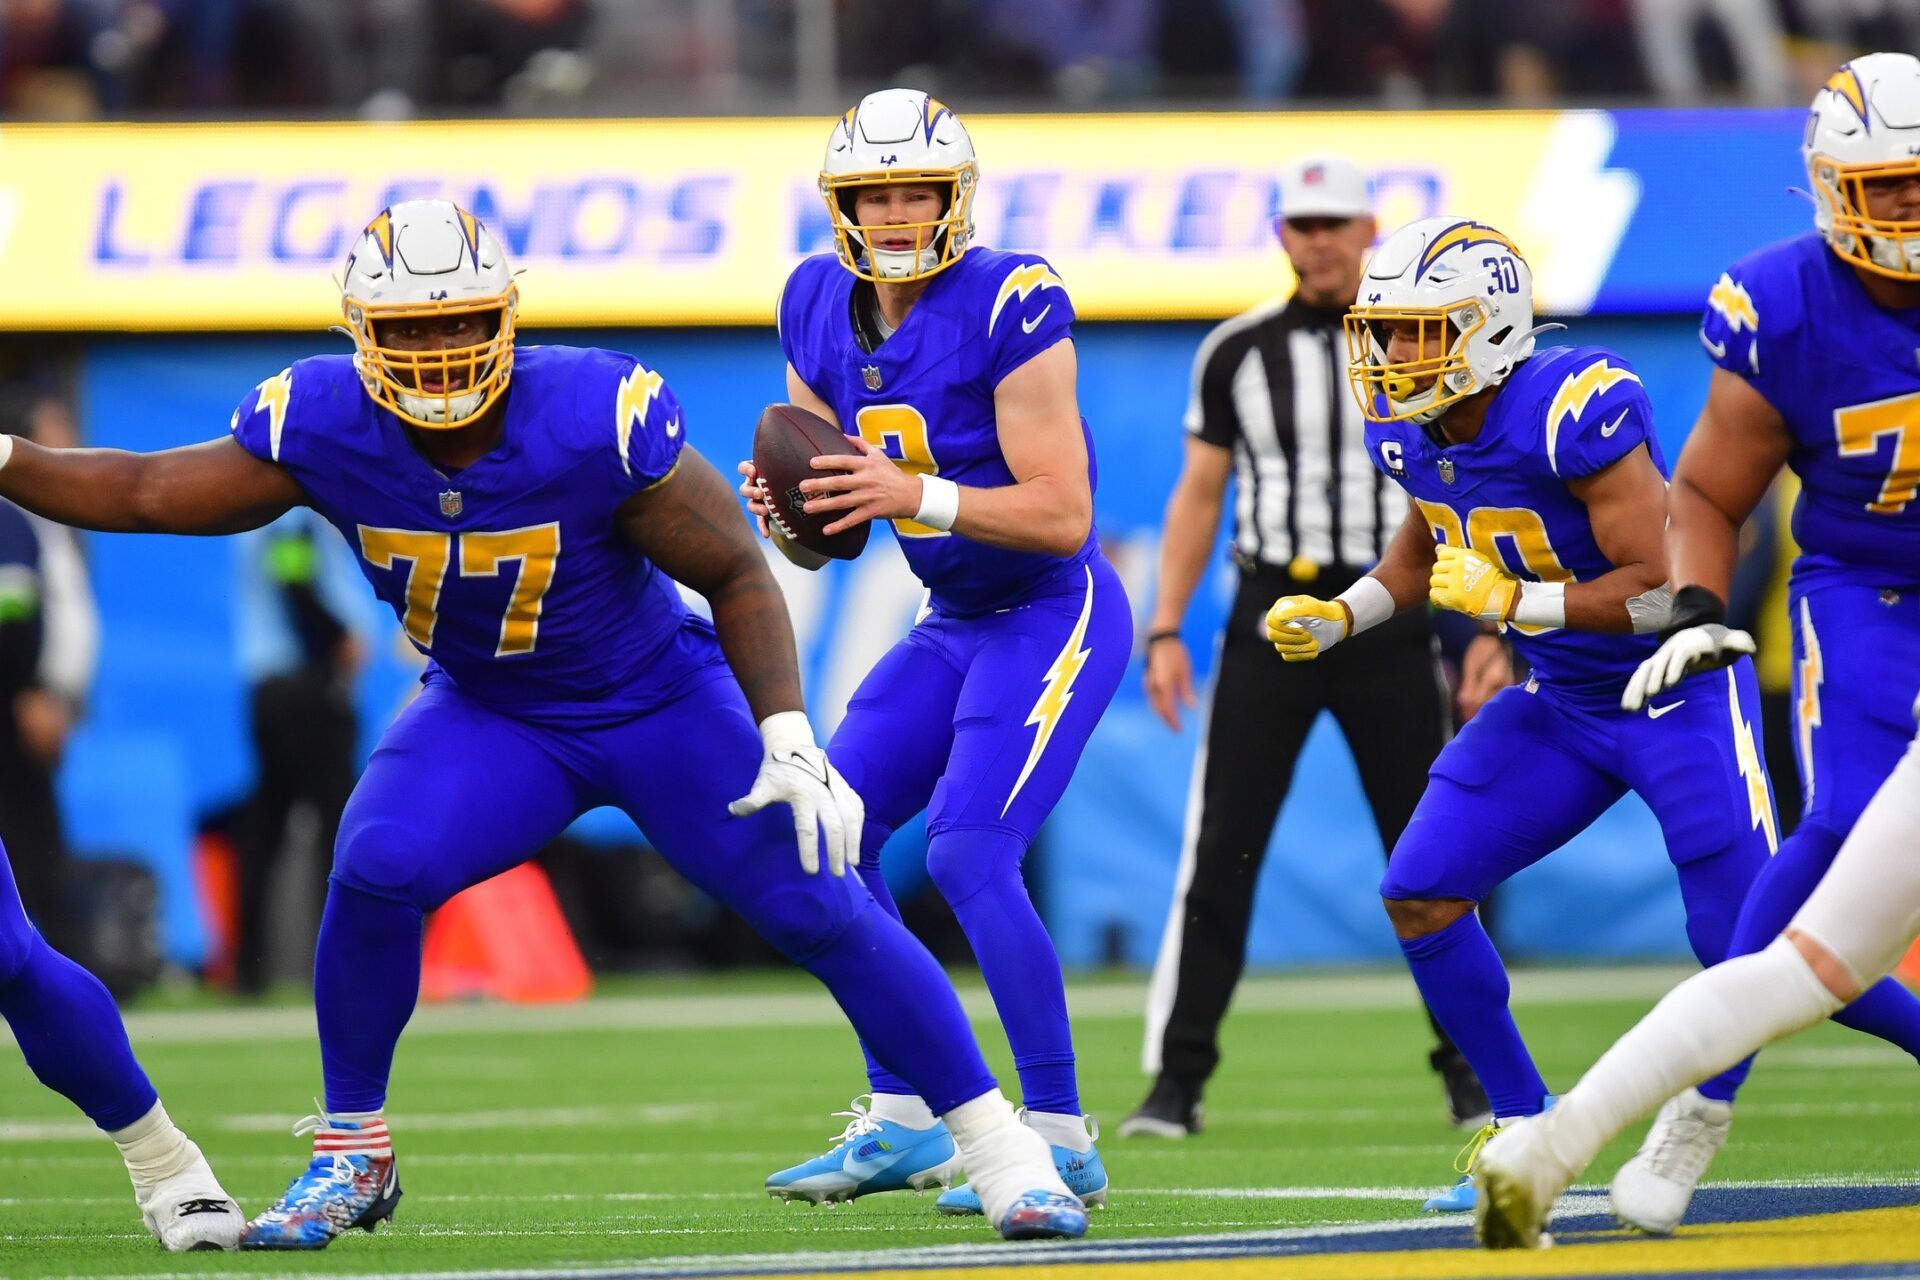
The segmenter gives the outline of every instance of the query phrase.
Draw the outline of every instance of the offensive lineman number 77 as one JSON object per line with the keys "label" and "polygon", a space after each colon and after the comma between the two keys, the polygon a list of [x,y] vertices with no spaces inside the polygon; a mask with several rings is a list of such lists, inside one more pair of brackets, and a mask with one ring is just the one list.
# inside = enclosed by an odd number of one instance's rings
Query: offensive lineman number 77
{"label": "offensive lineman number 77", "polygon": [[375,569],[392,570],[396,560],[408,561],[403,626],[410,640],[423,651],[431,650],[447,568],[457,549],[461,577],[497,577],[504,561],[519,560],[519,569],[502,622],[495,657],[506,657],[534,652],[543,600],[552,582],[560,546],[560,527],[556,521],[500,532],[443,533],[357,526],[362,555]]}

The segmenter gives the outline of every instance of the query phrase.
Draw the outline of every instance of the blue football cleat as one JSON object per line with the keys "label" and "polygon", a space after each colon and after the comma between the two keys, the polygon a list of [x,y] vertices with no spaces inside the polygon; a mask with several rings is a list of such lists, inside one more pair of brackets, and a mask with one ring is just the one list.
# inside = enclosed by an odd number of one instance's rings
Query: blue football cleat
{"label": "blue football cleat", "polygon": [[251,1250],[316,1250],[325,1248],[337,1235],[356,1228],[371,1232],[384,1220],[390,1220],[402,1194],[393,1157],[334,1154],[316,1155],[275,1204],[249,1222],[240,1236],[240,1248]]}
{"label": "blue football cleat", "polygon": [[385,1121],[377,1118],[358,1122],[335,1119],[322,1115],[307,1117],[295,1126],[294,1135],[315,1134],[313,1156],[307,1168],[295,1177],[278,1201],[247,1224],[240,1235],[239,1248],[265,1250],[320,1250],[340,1234],[356,1228],[372,1233],[380,1222],[390,1220],[402,1193]]}
{"label": "blue football cleat", "polygon": [[945,1123],[937,1121],[932,1128],[920,1129],[872,1117],[867,1106],[871,1096],[853,1101],[852,1110],[834,1114],[851,1118],[843,1133],[825,1154],[767,1177],[765,1185],[768,1195],[785,1200],[804,1200],[817,1204],[847,1201],[867,1194],[950,1185],[960,1169],[955,1145]]}
{"label": "blue football cleat", "polygon": [[1081,1238],[1088,1229],[1088,1217],[1085,1207],[1073,1197],[1053,1192],[1036,1190],[1024,1193],[1015,1202],[998,1229],[1003,1238],[1010,1240],[1061,1238]]}
{"label": "blue football cleat", "polygon": [[1472,1212],[1476,1206],[1477,1195],[1472,1174],[1473,1167],[1480,1151],[1498,1130],[1498,1124],[1489,1122],[1479,1129],[1455,1157],[1454,1168],[1461,1175],[1458,1181],[1446,1190],[1427,1199],[1422,1206],[1424,1212]]}
{"label": "blue football cleat", "polygon": [[[1063,1181],[1086,1208],[1104,1208],[1107,1202],[1109,1179],[1096,1147],[1083,1153],[1064,1146],[1051,1145],[1050,1149],[1057,1169]],[[944,1192],[936,1202],[937,1211],[953,1216],[981,1214],[983,1210],[979,1196],[969,1185],[961,1185]]]}
{"label": "blue football cleat", "polygon": [[[1497,1121],[1484,1124],[1457,1154],[1454,1164],[1455,1171],[1461,1175],[1454,1185],[1426,1200],[1421,1207],[1424,1212],[1474,1212],[1478,1199],[1473,1176],[1474,1165],[1481,1150],[1499,1129]],[[1558,1098],[1550,1094],[1544,1098],[1543,1109],[1551,1107]]]}

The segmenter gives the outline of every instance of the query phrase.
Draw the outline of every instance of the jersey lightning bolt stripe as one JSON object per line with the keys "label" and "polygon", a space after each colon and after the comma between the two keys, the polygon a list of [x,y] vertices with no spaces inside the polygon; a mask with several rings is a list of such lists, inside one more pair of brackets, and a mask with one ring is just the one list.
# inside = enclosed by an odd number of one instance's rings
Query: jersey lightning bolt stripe
{"label": "jersey lightning bolt stripe", "polygon": [[[1567,489],[1568,481],[1596,474],[1644,445],[1663,476],[1668,471],[1652,429],[1651,406],[1637,373],[1619,356],[1597,347],[1563,347],[1544,351],[1519,364],[1500,387],[1477,438],[1463,445],[1442,446],[1416,423],[1369,423],[1366,440],[1373,463],[1402,485],[1430,525],[1438,542],[1475,547],[1520,579],[1553,582],[1591,581],[1615,568],[1597,544],[1585,505]],[[1585,700],[1616,700],[1629,675],[1657,646],[1657,638],[1512,626],[1507,633],[1540,680]]]}
{"label": "jersey lightning bolt stripe", "polygon": [[412,643],[432,660],[425,679],[445,678],[480,703],[531,721],[578,723],[618,720],[656,708],[700,675],[722,671],[707,623],[689,613],[674,582],[619,536],[614,513],[623,501],[672,472],[686,438],[679,402],[659,375],[621,353],[556,346],[518,349],[500,442],[494,450],[454,475],[439,472],[414,448],[403,424],[368,398],[348,356],[306,359],[264,382],[244,399],[234,417],[234,436],[249,452],[285,467],[300,484],[308,503],[343,534],[378,596],[394,609]]}
{"label": "jersey lightning bolt stripe", "polygon": [[1811,233],[1760,249],[1729,268],[1709,292],[1700,338],[1715,364],[1745,379],[1781,414],[1793,439],[1789,465],[1803,481],[1792,528],[1804,554],[1794,570],[1797,582],[1811,575],[1881,586],[1920,582],[1920,308],[1896,312],[1879,307],[1867,295],[1853,269],[1837,257],[1818,234]]}
{"label": "jersey lightning bolt stripe", "polygon": [[[913,474],[934,474],[970,487],[1001,487],[1014,483],[997,435],[993,393],[1005,376],[1058,342],[1070,340],[1073,308],[1061,279],[1037,256],[975,248],[931,280],[899,329],[869,353],[862,348],[854,321],[856,279],[829,253],[802,261],[789,278],[777,312],[785,357],[806,385],[831,406],[844,432],[865,437]],[[1098,550],[1095,530],[1071,558],[997,548],[902,520],[894,522],[896,535],[913,572],[930,588],[934,607],[954,618],[982,614],[1044,595],[1077,590],[1084,578],[1083,566]],[[1095,477],[1092,439],[1088,433],[1089,477]]]}

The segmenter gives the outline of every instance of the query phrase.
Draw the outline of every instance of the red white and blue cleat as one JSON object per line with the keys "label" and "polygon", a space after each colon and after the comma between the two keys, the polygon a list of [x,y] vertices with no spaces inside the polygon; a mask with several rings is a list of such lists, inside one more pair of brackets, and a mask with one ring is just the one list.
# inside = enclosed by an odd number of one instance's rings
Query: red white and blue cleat
{"label": "red white and blue cleat", "polygon": [[316,1250],[325,1248],[336,1236],[356,1228],[372,1232],[382,1220],[390,1220],[402,1194],[386,1125],[380,1118],[358,1122],[312,1115],[295,1127],[295,1136],[314,1133],[313,1159],[275,1204],[250,1221],[240,1237],[242,1250]]}
{"label": "red white and blue cleat", "polygon": [[998,1230],[1003,1239],[1014,1240],[1061,1238],[1074,1239],[1085,1235],[1088,1226],[1088,1214],[1080,1200],[1073,1195],[1044,1190],[1033,1190],[1021,1194],[998,1223]]}

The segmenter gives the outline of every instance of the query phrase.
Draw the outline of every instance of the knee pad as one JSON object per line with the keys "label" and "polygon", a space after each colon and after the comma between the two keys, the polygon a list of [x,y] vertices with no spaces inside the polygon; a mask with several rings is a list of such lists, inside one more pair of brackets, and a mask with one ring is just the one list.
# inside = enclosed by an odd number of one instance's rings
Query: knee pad
{"label": "knee pad", "polygon": [[411,834],[396,825],[375,821],[343,825],[337,837],[331,880],[377,898],[410,903],[423,911],[433,911],[452,895],[452,890],[438,892],[428,881],[429,857],[413,845]]}
{"label": "knee pad", "polygon": [[989,829],[965,828],[943,831],[933,836],[929,845],[927,865],[929,875],[949,905],[956,907],[973,897],[999,878],[1010,876],[1017,884],[1020,880],[1019,867],[1027,848],[1027,842],[1018,835]]}
{"label": "knee pad", "polygon": [[792,961],[803,964],[833,943],[863,908],[874,905],[870,896],[853,876],[839,880],[823,872],[816,876],[796,875],[768,887],[751,899],[731,904],[764,939]]}

